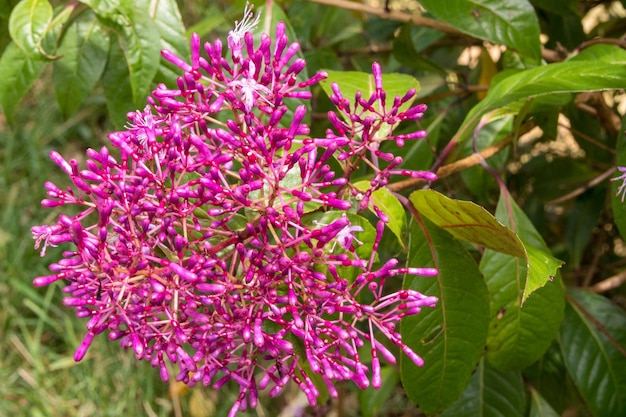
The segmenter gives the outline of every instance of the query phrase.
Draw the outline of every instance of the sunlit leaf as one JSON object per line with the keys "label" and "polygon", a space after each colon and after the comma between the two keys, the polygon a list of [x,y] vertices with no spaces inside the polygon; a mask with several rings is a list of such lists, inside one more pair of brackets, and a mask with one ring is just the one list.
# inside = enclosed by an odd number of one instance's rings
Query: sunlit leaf
{"label": "sunlit leaf", "polygon": [[12,11],[9,21],[9,31],[14,43],[28,55],[34,56],[40,53],[40,43],[53,16],[53,10],[48,0],[21,0]]}
{"label": "sunlit leaf", "polygon": [[419,0],[422,5],[437,18],[453,26],[460,31],[485,40],[510,47],[538,62],[540,58],[540,50],[541,46],[539,38],[540,30],[535,11],[530,3],[526,0]]}
{"label": "sunlit leaf", "polygon": [[524,246],[516,234],[501,223],[483,207],[471,202],[451,199],[433,190],[419,190],[411,194],[410,199],[417,210],[431,221],[457,238],[504,253],[519,257],[526,258]]}

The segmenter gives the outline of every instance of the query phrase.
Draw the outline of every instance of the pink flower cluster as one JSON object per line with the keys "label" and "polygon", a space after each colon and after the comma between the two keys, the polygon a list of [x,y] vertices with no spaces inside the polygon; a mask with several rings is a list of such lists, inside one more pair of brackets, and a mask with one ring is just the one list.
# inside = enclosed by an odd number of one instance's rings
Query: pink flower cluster
{"label": "pink flower cluster", "polygon": [[[229,36],[226,59],[221,41],[201,45],[198,35],[192,36],[190,64],[165,50],[162,56],[185,71],[174,90],[160,84],[144,110],[130,114],[128,129],[108,135],[117,157],[105,149],[88,151],[84,169],[53,151],[50,158],[66,172],[74,186],[63,189],[47,181],[44,207],[73,206],[75,215],[60,214],[56,224],[32,227],[37,249],[71,242],[73,249],[63,252],[62,259],[50,266],[52,274],[34,279],[36,287],[66,281],[64,304],[75,308],[78,316],[88,318],[86,335],[74,358],[81,361],[96,334],[104,333],[159,369],[163,380],[169,379],[167,361],[178,365],[176,379],[191,385],[199,383],[218,389],[232,379],[241,389],[230,415],[257,404],[259,391],[267,388],[273,397],[291,380],[298,384],[314,405],[319,393],[310,373],[319,374],[332,396],[338,395],[333,382],[352,379],[359,387],[381,387],[379,355],[392,364],[397,358],[377,337],[384,336],[420,367],[424,361],[404,343],[395,328],[400,319],[436,304],[437,299],[408,289],[390,293],[382,290],[386,279],[406,274],[434,276],[435,268],[400,268],[396,259],[379,262],[376,253],[388,218],[369,198],[395,174],[435,179],[434,173],[400,170],[402,159],[379,149],[385,139],[397,142],[424,137],[423,130],[407,135],[380,134],[401,121],[421,118],[425,105],[398,110],[416,96],[412,89],[388,107],[379,64],[372,66],[377,88],[371,97],[344,98],[336,84],[331,99],[339,111],[327,114],[332,127],[324,138],[309,138],[305,105],[288,107],[289,99],[310,100],[308,87],[327,77],[323,71],[306,80],[298,79],[306,63],[296,56],[300,45],[288,42],[283,22],[277,25],[274,40],[264,34],[256,47],[251,30],[256,22],[250,10]],[[372,172],[369,190],[359,190],[349,181],[353,172],[364,163]],[[356,213],[371,209],[380,218],[374,227]],[[360,360],[362,348],[371,349],[371,363]],[[374,230],[367,242],[365,227]]]}

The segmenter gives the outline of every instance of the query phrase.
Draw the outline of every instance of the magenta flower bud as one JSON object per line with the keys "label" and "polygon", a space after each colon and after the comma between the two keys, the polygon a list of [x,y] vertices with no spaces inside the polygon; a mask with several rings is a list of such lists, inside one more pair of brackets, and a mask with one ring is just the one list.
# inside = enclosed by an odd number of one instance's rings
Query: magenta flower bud
{"label": "magenta flower bud", "polygon": [[53,162],[54,162],[65,171],[68,175],[72,175],[73,174],[71,165],[56,151],[52,151],[48,154]]}
{"label": "magenta flower bud", "polygon": [[173,64],[181,69],[186,72],[192,72],[193,70],[192,66],[191,66],[169,50],[165,49],[164,48],[161,52],[162,57]]}
{"label": "magenta flower bud", "polygon": [[185,280],[190,282],[194,282],[198,280],[198,275],[190,271],[175,263],[169,263],[168,267],[169,265],[170,270]]}
{"label": "magenta flower bud", "polygon": [[74,360],[77,362],[81,361],[84,357],[86,353],[92,342],[95,335],[93,332],[89,331],[90,332],[87,332],[81,343],[77,349],[74,356]]}
{"label": "magenta flower bud", "polygon": [[383,89],[382,82],[382,69],[379,63],[375,61],[372,65],[372,71],[375,83],[375,86],[376,90],[381,90]]}

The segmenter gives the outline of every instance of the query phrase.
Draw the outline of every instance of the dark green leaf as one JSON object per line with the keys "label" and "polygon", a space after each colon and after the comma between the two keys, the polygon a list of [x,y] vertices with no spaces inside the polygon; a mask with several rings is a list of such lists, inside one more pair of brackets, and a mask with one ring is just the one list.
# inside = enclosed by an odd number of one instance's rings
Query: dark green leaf
{"label": "dark green leaf", "polygon": [[12,124],[15,111],[19,103],[23,97],[37,79],[43,70],[47,62],[28,55],[14,43],[10,43],[6,48],[0,60],[0,101],[3,112],[9,124]]}
{"label": "dark green leaf", "polygon": [[437,18],[453,26],[457,29],[472,36],[515,49],[522,54],[526,55],[539,63],[541,50],[539,25],[532,5],[526,0],[421,0],[420,3]]}
{"label": "dark green leaf", "polygon": [[129,78],[129,69],[117,38],[112,38],[111,43],[110,50],[102,80],[107,107],[109,113],[112,121],[116,128],[121,129],[127,122],[126,114],[131,111],[135,110]]}
{"label": "dark green leaf", "polygon": [[581,291],[570,291],[565,313],[565,317],[560,333],[560,342],[562,354],[569,373],[577,387],[580,394],[595,417],[603,417],[622,416],[626,414],[626,314],[623,309],[614,305],[607,299],[598,295]]}
{"label": "dark green leaf", "polygon": [[48,0],[23,0],[17,4],[11,13],[9,21],[9,30],[14,43],[28,55],[34,56],[40,53],[40,43],[53,16],[53,10]]}
{"label": "dark green leaf", "polygon": [[86,11],[77,17],[67,29],[58,52],[60,59],[54,61],[54,70],[53,79],[58,102],[63,115],[67,117],[75,113],[99,80],[105,68],[109,46],[109,37],[91,11]]}
{"label": "dark green leaf", "polygon": [[505,373],[501,373],[482,360],[463,394],[453,405],[440,415],[440,417],[521,417],[525,416],[526,406],[526,397],[522,378],[519,372],[510,371]]}
{"label": "dark green leaf", "polygon": [[535,389],[531,388],[530,390],[531,396],[531,406],[530,410],[529,417],[558,417],[560,416],[550,405]]}
{"label": "dark green leaf", "polygon": [[406,357],[401,357],[401,376],[407,395],[428,415],[439,413],[453,403],[464,390],[482,354],[485,345],[488,317],[488,300],[486,287],[475,261],[459,241],[424,218],[421,225],[416,222],[412,223],[409,244],[408,265],[414,267],[437,267],[440,273],[436,278],[416,277],[406,277],[403,286],[430,296],[437,296],[439,301],[435,309],[425,309],[420,314],[405,318],[401,325],[402,340],[424,359],[424,368],[418,368]]}
{"label": "dark green leaf", "polygon": [[130,1],[121,1],[120,8],[132,24],[124,26],[124,36],[121,40],[122,48],[129,70],[132,95],[135,106],[141,108],[145,104],[145,100],[158,69],[161,58],[160,51],[160,34],[157,26],[152,19],[151,10],[147,1],[143,4]]}
{"label": "dark green leaf", "polygon": [[[572,60],[520,71],[508,77],[491,87],[486,97],[467,114],[458,134],[460,140],[470,136],[483,115],[497,109],[500,114],[506,113],[508,107],[520,101],[546,95],[565,93],[623,88],[626,82],[626,56],[617,47],[597,52],[597,58],[593,60]],[[511,110],[515,112],[520,109],[514,105]]]}
{"label": "dark green leaf", "polygon": [[408,67],[429,72],[439,73],[444,76],[446,75],[446,71],[419,53],[417,51],[413,44],[412,31],[413,26],[410,22],[403,25],[393,44],[393,55],[399,62]]}
{"label": "dark green leaf", "polygon": [[[160,45],[161,49],[167,49],[173,52],[178,56],[185,60],[190,60],[190,55],[189,38],[186,33],[180,12],[175,0],[159,0],[154,8],[154,12],[151,16],[155,23],[160,35]],[[158,67],[157,80],[173,87],[177,78],[182,75],[181,70],[162,58]]]}
{"label": "dark green leaf", "polygon": [[419,190],[411,194],[410,200],[417,210],[431,221],[457,238],[504,253],[519,257],[526,258],[526,254],[522,243],[516,234],[501,223],[482,207],[471,202],[451,199],[433,190]]}
{"label": "dark green leaf", "polygon": [[[490,293],[490,321],[487,342],[487,357],[491,364],[501,371],[520,370],[536,361],[544,353],[556,336],[562,320],[564,307],[563,286],[559,278],[534,292],[522,303],[528,267],[522,259],[490,250],[485,250],[480,266]],[[529,253],[537,250],[528,245]],[[534,262],[531,254],[531,266]]]}

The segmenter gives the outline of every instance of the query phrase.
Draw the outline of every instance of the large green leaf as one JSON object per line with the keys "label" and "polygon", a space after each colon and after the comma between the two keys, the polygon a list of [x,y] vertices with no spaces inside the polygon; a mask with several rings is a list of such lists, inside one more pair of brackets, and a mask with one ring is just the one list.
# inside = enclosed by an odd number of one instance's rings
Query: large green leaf
{"label": "large green leaf", "polygon": [[541,54],[541,46],[539,36],[540,30],[535,11],[531,4],[526,0],[419,0],[422,5],[437,18],[453,26],[460,31],[481,39],[487,40],[493,43],[505,45],[539,62]]}
{"label": "large green leaf", "polygon": [[[506,112],[508,107],[522,100],[553,94],[625,88],[626,82],[626,52],[617,47],[608,48],[602,47],[589,51],[581,58],[520,71],[502,80],[490,88],[486,97],[467,114],[458,134],[459,141],[471,135],[483,115],[494,110],[498,109],[500,114]],[[512,111],[517,112],[519,106],[513,106]],[[583,59],[592,55],[594,59]]]}
{"label": "large green leaf", "polygon": [[129,78],[129,70],[125,60],[123,52],[118,39],[115,36],[111,41],[109,53],[105,70],[103,74],[102,81],[108,111],[114,125],[119,129],[123,127],[127,122],[126,114],[131,111],[135,110]]}
{"label": "large green leaf", "polygon": [[[161,49],[168,49],[180,57],[186,60],[190,60],[190,54],[189,39],[185,32],[185,29],[179,9],[175,0],[159,0],[151,15],[160,34],[160,45]],[[162,58],[158,67],[157,80],[168,85],[174,86],[177,77],[181,76],[181,70]]]}
{"label": "large green leaf", "polygon": [[486,286],[474,260],[462,244],[449,234],[422,217],[420,224],[414,222],[411,227],[409,246],[408,265],[415,267],[437,267],[440,274],[435,278],[405,277],[404,288],[416,290],[430,296],[436,296],[440,299],[435,309],[424,309],[420,314],[404,319],[401,325],[401,332],[405,343],[424,359],[424,368],[416,368],[412,361],[403,356],[401,360],[401,377],[408,396],[428,415],[439,413],[453,403],[464,390],[483,352],[485,344],[489,311]]}
{"label": "large green leaf", "polygon": [[560,345],[565,364],[580,394],[595,417],[626,416],[626,314],[623,309],[613,304],[607,299],[598,295],[581,291],[571,291],[569,301],[566,307],[564,321],[560,331]]}
{"label": "large green leaf", "polygon": [[153,19],[156,12],[154,6],[159,4],[143,0],[138,2],[129,0],[80,0],[90,6],[93,10],[108,26],[116,31],[126,65],[127,65],[132,96],[133,107],[143,107],[151,85],[158,70],[160,59],[161,41],[159,28]]}
{"label": "large green leaf", "polygon": [[502,193],[496,209],[496,218],[506,225],[514,229],[524,244],[528,256],[526,264],[519,258],[490,250],[486,250],[481,260],[480,267],[487,283],[491,299],[487,359],[500,370],[522,369],[540,358],[554,340],[562,320],[564,307],[563,286],[557,271],[562,263],[551,256],[545,243],[530,221],[509,195]]}
{"label": "large green leaf", "polygon": [[[563,286],[559,277],[531,294],[521,307],[528,267],[522,259],[490,250],[486,250],[480,264],[481,271],[485,277],[490,295],[490,319],[487,343],[487,357],[491,364],[501,371],[519,370],[531,364],[542,356],[556,336],[562,320],[564,307]],[[528,245],[527,249],[537,250]]]}
{"label": "large green leaf", "polygon": [[40,54],[40,43],[46,32],[48,25],[52,19],[53,15],[53,10],[48,0],[23,0],[14,7],[9,20],[9,31],[14,43],[28,55],[35,55]]}
{"label": "large green leaf", "polygon": [[440,417],[522,417],[526,415],[526,397],[522,378],[519,372],[510,371],[502,373],[491,367],[482,359],[469,384],[461,396],[453,405],[440,415]]}
{"label": "large green leaf", "polygon": [[124,26],[124,36],[121,40],[124,54],[129,69],[131,89],[135,105],[141,108],[145,104],[145,100],[158,69],[161,58],[160,53],[160,34],[156,23],[151,19],[150,6],[148,2],[137,3],[133,1],[121,1],[120,8],[132,24]]}
{"label": "large green leaf", "polygon": [[20,101],[41,73],[47,63],[40,59],[28,55],[14,43],[12,41],[5,49],[0,61],[0,103],[4,114],[9,124],[12,124],[15,111]]}
{"label": "large green leaf", "polygon": [[109,46],[109,37],[93,13],[88,10],[78,16],[66,30],[64,37],[58,51],[61,58],[54,61],[54,69],[53,78],[58,103],[63,114],[67,117],[76,112],[82,103],[87,97],[100,78],[105,68]]}
{"label": "large green leaf", "polygon": [[526,258],[524,246],[516,234],[497,220],[484,208],[472,202],[451,199],[433,190],[419,190],[411,194],[410,200],[416,209],[430,220],[459,239],[465,240],[497,251],[519,257]]}

